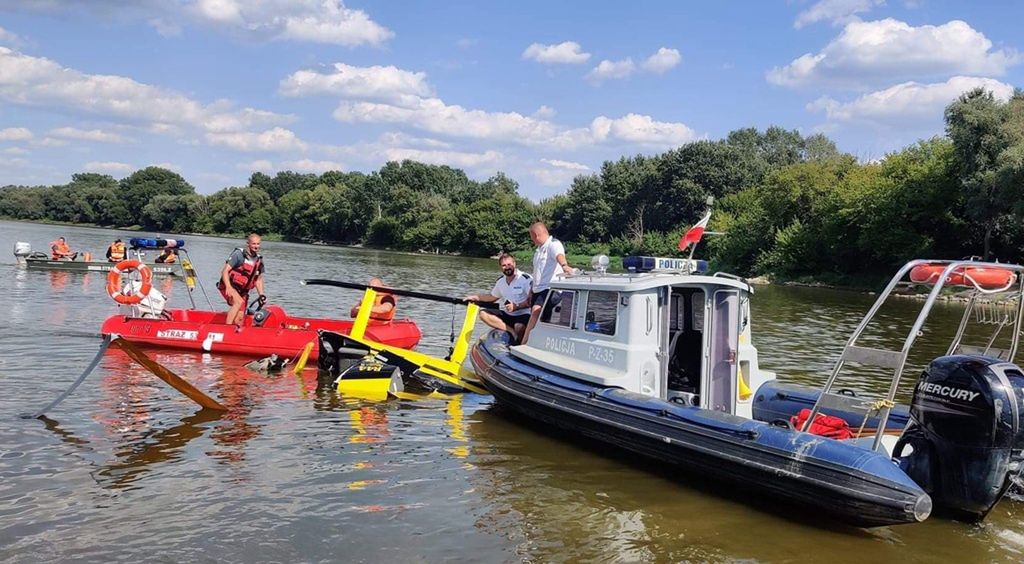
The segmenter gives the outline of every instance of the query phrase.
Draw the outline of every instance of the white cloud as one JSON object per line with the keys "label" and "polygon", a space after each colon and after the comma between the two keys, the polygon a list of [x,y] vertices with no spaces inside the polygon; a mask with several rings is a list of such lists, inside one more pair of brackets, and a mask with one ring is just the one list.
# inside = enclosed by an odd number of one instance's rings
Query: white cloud
{"label": "white cloud", "polygon": [[845,24],[858,19],[855,14],[867,12],[876,7],[884,4],[886,0],[820,0],[809,8],[799,13],[794,23],[796,29],[821,21],[828,21],[835,25]]}
{"label": "white cloud", "polygon": [[541,63],[552,64],[581,64],[586,62],[591,57],[590,53],[584,52],[578,43],[571,41],[567,41],[562,43],[547,45],[536,43],[531,44],[522,54],[522,59],[531,59]]}
{"label": "white cloud", "polygon": [[895,129],[920,131],[929,128],[940,130],[944,108],[965,92],[980,86],[991,91],[998,99],[1007,100],[1013,95],[1014,87],[990,78],[956,76],[943,83],[927,84],[908,82],[861,96],[852,101],[843,103],[828,97],[823,97],[807,105],[808,111],[825,113],[828,122],[860,123],[869,122],[875,125]]}
{"label": "white cloud", "polygon": [[482,152],[471,152],[428,150],[396,147],[383,149],[382,153],[388,161],[398,161],[409,159],[430,164],[447,165],[460,168],[478,168],[488,166],[497,166],[504,158],[503,154],[493,150]]}
{"label": "white cloud", "polygon": [[72,127],[64,127],[54,129],[49,131],[48,135],[58,138],[82,140],[111,143],[124,143],[130,140],[125,137],[116,133],[102,131],[98,129],[84,130]]}
{"label": "white cloud", "polygon": [[19,105],[46,108],[65,113],[72,112],[89,114],[148,127],[173,129],[181,126],[213,131],[226,131],[291,122],[293,117],[247,108],[235,111],[228,102],[221,101],[206,105],[180,94],[117,75],[90,75],[60,65],[48,59],[26,55],[0,46],[0,100]]}
{"label": "white cloud", "polygon": [[169,170],[176,173],[181,174],[183,169],[178,165],[168,162],[164,162],[151,165],[153,166]]}
{"label": "white cloud", "polygon": [[589,167],[581,163],[569,161],[545,158],[540,161],[549,166],[542,168],[535,168],[528,171],[528,174],[534,178],[540,185],[547,187],[565,187],[570,184],[575,177],[590,171]]}
{"label": "white cloud", "polygon": [[489,112],[464,108],[458,105],[449,105],[437,98],[422,98],[406,106],[399,106],[366,102],[342,102],[333,114],[336,120],[349,123],[395,123],[413,126],[432,133],[463,137],[520,142],[526,144],[544,144],[573,143],[572,139],[565,139],[563,130],[549,121],[529,117],[513,112]]}
{"label": "white cloud", "polygon": [[25,155],[30,153],[30,151],[26,149],[19,147],[10,147],[1,151],[5,154],[14,155]]}
{"label": "white cloud", "polygon": [[205,140],[212,145],[222,146],[245,152],[277,152],[304,151],[307,145],[296,136],[294,132],[284,128],[277,127],[261,132],[211,132],[206,134]]}
{"label": "white cloud", "polygon": [[20,36],[1,27],[0,28],[0,44],[15,46],[20,46],[23,42]]}
{"label": "white cloud", "polygon": [[337,62],[330,72],[318,72],[311,70],[302,70],[294,73],[280,82],[279,91],[282,95],[297,97],[321,94],[332,94],[346,98],[400,101],[406,96],[424,97],[433,95],[433,90],[426,80],[426,73],[405,71],[394,66],[357,67]]}
{"label": "white cloud", "polygon": [[247,171],[268,173],[274,170],[274,166],[270,160],[260,159],[244,163],[238,163],[235,167],[241,170]]}
{"label": "white cloud", "polygon": [[662,47],[655,53],[650,56],[641,64],[641,68],[646,71],[658,74],[662,74],[678,65],[682,60],[680,52],[675,49]]}
{"label": "white cloud", "polygon": [[599,83],[605,80],[612,79],[621,79],[629,77],[636,69],[636,65],[630,57],[620,61],[603,60],[586,75],[587,79],[594,83]]}
{"label": "white cloud", "polygon": [[433,148],[450,148],[453,144],[443,141],[429,138],[417,137],[401,132],[386,132],[380,136],[380,143],[389,146],[421,146]]}
{"label": "white cloud", "polygon": [[33,136],[32,132],[28,129],[23,127],[12,127],[10,128],[0,129],[0,141],[19,141],[31,139]]}
{"label": "white cloud", "polygon": [[344,165],[338,162],[324,160],[318,161],[306,159],[291,161],[286,161],[281,164],[282,169],[305,173],[313,173],[320,174],[330,171],[341,171],[345,169]]}
{"label": "white cloud", "polygon": [[514,112],[489,112],[450,105],[436,98],[418,100],[416,105],[407,107],[367,102],[342,102],[334,113],[335,119],[347,123],[392,123],[415,127],[432,133],[457,137],[516,143],[525,145],[572,149],[608,141],[618,141],[656,146],[672,146],[698,139],[697,135],[686,124],[654,121],[650,116],[631,114],[615,119],[601,116],[593,120],[589,128],[568,128],[543,119],[525,116]]}
{"label": "white cloud", "polygon": [[147,21],[147,23],[156,30],[158,34],[164,37],[176,37],[181,35],[183,31],[182,26],[162,18],[152,18]]}
{"label": "white cloud", "polygon": [[478,40],[474,38],[460,38],[456,43],[457,47],[461,49],[468,49],[474,46],[478,43]]}
{"label": "white cloud", "polygon": [[964,22],[955,20],[939,26],[928,25],[917,27],[892,19],[869,22],[853,22],[847,25],[839,35],[817,54],[805,54],[784,67],[775,67],[766,74],[768,82],[789,87],[828,84],[859,89],[900,80],[925,79],[960,74],[985,75],[1003,75],[1009,66],[1021,62],[1021,55],[1010,49],[994,50],[990,40]]}
{"label": "white cloud", "polygon": [[599,141],[616,140],[639,144],[655,146],[674,146],[696,141],[700,137],[689,127],[682,123],[662,122],[655,121],[649,116],[630,113],[618,119],[612,119],[602,116],[594,119],[591,125],[591,130],[595,139]]}
{"label": "white cloud", "polygon": [[589,171],[591,168],[581,163],[569,161],[553,159],[549,159],[543,158],[541,162],[556,168],[567,170],[580,172]]}
{"label": "white cloud", "polygon": [[290,40],[353,46],[363,45],[380,46],[393,37],[394,33],[372,20],[364,11],[346,8],[343,2],[335,0],[194,0],[187,4],[186,12],[196,20],[214,27],[244,33],[255,39]]}
{"label": "white cloud", "polygon": [[67,140],[50,137],[45,137],[39,140],[34,140],[30,142],[32,146],[39,147],[44,147],[48,148],[53,147],[63,147],[69,144]]}
{"label": "white cloud", "polygon": [[116,173],[126,174],[136,170],[133,166],[125,163],[108,161],[109,162],[89,162],[84,165],[83,169],[88,172],[111,173],[118,174]]}
{"label": "white cloud", "polygon": [[550,119],[554,117],[558,114],[554,109],[546,105],[541,105],[531,116],[540,119]]}

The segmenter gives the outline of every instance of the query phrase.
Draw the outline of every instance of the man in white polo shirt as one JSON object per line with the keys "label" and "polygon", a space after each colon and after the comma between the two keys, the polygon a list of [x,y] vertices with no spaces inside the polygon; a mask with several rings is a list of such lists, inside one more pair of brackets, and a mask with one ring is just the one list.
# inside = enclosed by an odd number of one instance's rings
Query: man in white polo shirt
{"label": "man in white polo shirt", "polygon": [[515,258],[503,252],[499,257],[498,261],[503,275],[499,277],[489,295],[468,295],[463,299],[470,301],[487,302],[504,301],[497,313],[493,313],[487,310],[481,310],[479,314],[480,319],[490,327],[508,332],[512,335],[514,344],[519,342],[522,337],[530,318],[530,301],[531,277],[517,269]]}
{"label": "man in white polo shirt", "polygon": [[[573,273],[566,259],[564,245],[550,234],[544,222],[537,222],[530,226],[530,237],[536,248],[533,259],[533,277],[530,319],[522,339],[524,344],[528,341],[529,335],[539,318],[550,290],[550,283],[560,271],[566,274]],[[558,300],[553,298],[549,307],[556,305]]]}

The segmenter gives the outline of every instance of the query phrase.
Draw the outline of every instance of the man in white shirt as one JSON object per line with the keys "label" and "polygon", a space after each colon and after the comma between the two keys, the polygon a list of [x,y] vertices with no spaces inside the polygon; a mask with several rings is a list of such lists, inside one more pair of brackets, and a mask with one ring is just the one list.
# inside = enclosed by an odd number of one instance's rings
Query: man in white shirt
{"label": "man in white shirt", "polygon": [[[561,272],[565,274],[572,274],[572,269],[565,258],[565,249],[561,242],[549,234],[547,227],[543,222],[537,222],[530,226],[530,237],[536,248],[533,259],[533,278],[530,319],[523,336],[522,343],[525,344],[529,340],[529,335],[539,318],[550,290],[550,282]],[[557,304],[559,300],[557,296],[552,298],[549,308]]]}
{"label": "man in white shirt", "polygon": [[504,301],[497,313],[493,313],[487,310],[481,310],[479,314],[480,319],[490,327],[508,332],[513,338],[513,343],[519,343],[530,319],[530,305],[531,277],[517,269],[515,258],[510,255],[504,253],[499,256],[499,264],[503,275],[499,277],[490,293],[486,295],[467,295],[464,300],[489,303],[501,300]]}

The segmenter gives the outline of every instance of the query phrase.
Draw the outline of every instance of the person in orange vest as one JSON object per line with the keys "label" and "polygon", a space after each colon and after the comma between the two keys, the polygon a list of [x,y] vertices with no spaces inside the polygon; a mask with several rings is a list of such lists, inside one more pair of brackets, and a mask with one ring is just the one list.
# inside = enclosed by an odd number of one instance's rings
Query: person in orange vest
{"label": "person in orange vest", "polygon": [[120,262],[126,258],[126,246],[119,237],[109,246],[106,252],[106,257],[109,262]]}
{"label": "person in orange vest", "polygon": [[[386,292],[377,291],[370,315],[370,320],[385,322],[392,320],[394,317],[397,304],[397,296]],[[379,278],[374,277],[368,281],[368,285],[379,288],[387,288]],[[360,308],[358,304],[351,308],[350,315],[354,318],[358,316]]]}
{"label": "person in orange vest", "polygon": [[177,249],[164,249],[163,251],[155,260],[156,263],[166,263],[168,264],[175,263],[177,259]]}
{"label": "person in orange vest", "polygon": [[78,257],[78,252],[72,252],[69,246],[68,246],[64,237],[59,237],[58,239],[50,243],[52,260],[74,260]]}
{"label": "person in orange vest", "polygon": [[227,259],[217,286],[229,306],[226,322],[240,326],[245,319],[249,293],[252,289],[256,289],[258,293],[258,300],[261,306],[266,302],[263,283],[264,266],[262,256],[258,254],[261,244],[261,238],[258,234],[252,233],[246,238],[246,248],[236,248]]}

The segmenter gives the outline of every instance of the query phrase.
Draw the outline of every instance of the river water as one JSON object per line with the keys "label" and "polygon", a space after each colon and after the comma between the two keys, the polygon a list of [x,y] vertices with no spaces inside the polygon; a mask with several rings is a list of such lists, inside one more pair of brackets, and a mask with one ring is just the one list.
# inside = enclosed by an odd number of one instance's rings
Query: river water
{"label": "river water", "polygon": [[[860,530],[828,523],[692,479],[686,480],[630,455],[542,433],[501,411],[488,396],[467,395],[453,400],[371,402],[318,388],[314,369],[301,376],[255,374],[242,367],[246,359],[150,350],[154,358],[230,407],[224,416],[208,416],[117,351],[108,352],[91,378],[44,421],[17,418],[44,405],[70,384],[97,352],[100,322],[118,309],[105,294],[103,275],[17,269],[10,251],[15,241],[28,241],[37,249],[62,234],[72,246],[100,256],[112,237],[131,233],[0,221],[0,518],[0,561],[159,561],[584,561],[933,562],[1017,562],[1024,559],[1024,504],[1005,500],[981,526],[934,519],[919,525]],[[362,281],[375,274],[396,287],[458,296],[488,290],[498,274],[494,261],[264,242],[268,296],[291,313],[313,316],[340,315],[359,298],[358,292],[297,284],[306,277]],[[873,299],[871,295],[823,289],[758,287],[753,302],[754,341],[764,368],[778,372],[781,379],[820,385],[849,333]],[[419,322],[425,336],[419,350],[443,354],[450,342],[452,307],[403,299],[400,311]],[[209,292],[225,257],[241,241],[189,236],[187,246]],[[901,338],[918,303],[909,301],[887,310],[876,342]],[[183,283],[157,280],[175,308],[189,305]],[[943,343],[926,330],[921,359],[943,353]],[[939,325],[956,323],[958,306],[941,306],[935,317]],[[878,391],[881,380],[866,376],[848,386]]]}

